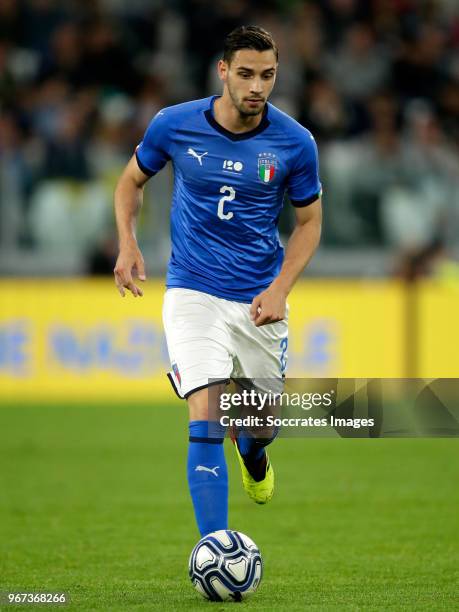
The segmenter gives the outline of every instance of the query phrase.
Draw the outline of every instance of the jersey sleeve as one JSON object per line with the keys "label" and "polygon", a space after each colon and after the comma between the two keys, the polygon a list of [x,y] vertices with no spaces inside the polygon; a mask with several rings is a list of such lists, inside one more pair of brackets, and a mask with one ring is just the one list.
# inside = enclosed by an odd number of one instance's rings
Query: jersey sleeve
{"label": "jersey sleeve", "polygon": [[287,189],[290,200],[295,207],[304,207],[314,202],[321,196],[322,188],[319,177],[319,166],[317,146],[314,139],[310,133],[306,132],[300,144],[298,153],[287,182]]}
{"label": "jersey sleeve", "polygon": [[152,120],[147,129],[143,139],[137,147],[135,152],[138,165],[141,170],[148,176],[152,176],[161,170],[170,158],[171,139],[170,138],[171,128],[166,111],[160,111]]}

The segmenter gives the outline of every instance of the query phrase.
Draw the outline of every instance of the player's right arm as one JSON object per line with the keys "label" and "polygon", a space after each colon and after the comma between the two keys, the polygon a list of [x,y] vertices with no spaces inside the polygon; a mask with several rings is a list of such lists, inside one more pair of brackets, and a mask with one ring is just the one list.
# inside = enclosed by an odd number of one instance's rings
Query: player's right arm
{"label": "player's right arm", "polygon": [[119,253],[114,270],[115,282],[121,295],[125,297],[125,289],[129,290],[135,297],[144,295],[142,291],[134,282],[135,274],[141,282],[146,280],[144,260],[136,240],[136,223],[142,205],[144,185],[150,177],[140,170],[135,154],[130,160],[119,179],[115,192],[115,213],[119,242]]}

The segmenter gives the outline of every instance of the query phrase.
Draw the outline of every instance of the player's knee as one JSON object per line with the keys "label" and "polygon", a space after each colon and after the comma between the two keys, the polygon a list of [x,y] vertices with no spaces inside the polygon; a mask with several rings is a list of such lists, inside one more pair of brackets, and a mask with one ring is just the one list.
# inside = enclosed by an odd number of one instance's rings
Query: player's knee
{"label": "player's knee", "polygon": [[193,393],[187,398],[189,410],[189,421],[218,421],[220,400],[220,396],[226,386],[222,383],[222,384],[213,385],[197,391]]}
{"label": "player's knee", "polygon": [[208,409],[208,397],[206,389],[203,389],[191,394],[188,398],[189,416],[189,421],[208,421],[209,410]]}

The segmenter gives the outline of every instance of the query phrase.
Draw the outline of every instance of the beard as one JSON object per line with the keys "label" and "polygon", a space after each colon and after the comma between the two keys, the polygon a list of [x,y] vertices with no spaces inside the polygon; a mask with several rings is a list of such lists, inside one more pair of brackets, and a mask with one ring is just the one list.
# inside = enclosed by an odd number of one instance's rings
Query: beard
{"label": "beard", "polygon": [[265,100],[261,101],[255,106],[251,107],[249,103],[246,99],[238,97],[235,92],[232,88],[228,82],[227,84],[229,93],[232,101],[239,113],[241,118],[245,118],[251,116],[256,116],[262,113],[264,109],[266,102]]}

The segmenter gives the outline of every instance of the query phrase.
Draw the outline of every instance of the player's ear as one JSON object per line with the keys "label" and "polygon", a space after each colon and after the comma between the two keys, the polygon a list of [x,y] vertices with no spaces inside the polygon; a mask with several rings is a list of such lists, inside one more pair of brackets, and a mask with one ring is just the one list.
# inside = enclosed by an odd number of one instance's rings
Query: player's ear
{"label": "player's ear", "polygon": [[221,81],[226,82],[226,80],[228,69],[228,65],[226,61],[222,59],[220,59],[217,66],[218,75]]}

